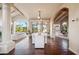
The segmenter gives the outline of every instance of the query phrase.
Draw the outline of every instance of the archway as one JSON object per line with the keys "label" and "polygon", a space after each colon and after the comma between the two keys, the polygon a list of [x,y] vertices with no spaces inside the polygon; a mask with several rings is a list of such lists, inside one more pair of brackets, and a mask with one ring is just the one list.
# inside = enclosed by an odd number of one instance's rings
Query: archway
{"label": "archway", "polygon": [[65,8],[60,9],[57,13],[54,19],[54,23],[57,24],[59,24],[59,31],[62,35],[63,34],[64,37],[68,37],[68,12],[69,12],[68,8],[64,7]]}

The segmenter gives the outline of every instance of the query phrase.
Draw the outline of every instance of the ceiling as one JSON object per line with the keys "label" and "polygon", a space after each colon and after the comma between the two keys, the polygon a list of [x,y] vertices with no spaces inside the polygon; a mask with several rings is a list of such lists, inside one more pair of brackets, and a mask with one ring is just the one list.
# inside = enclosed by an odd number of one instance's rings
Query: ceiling
{"label": "ceiling", "polygon": [[60,3],[15,3],[14,6],[22,12],[25,16],[26,17],[32,19],[33,18],[37,18],[38,14],[38,10],[42,11],[41,12],[41,18],[48,18],[53,17],[56,13],[58,9],[60,6],[61,5],[63,4]]}

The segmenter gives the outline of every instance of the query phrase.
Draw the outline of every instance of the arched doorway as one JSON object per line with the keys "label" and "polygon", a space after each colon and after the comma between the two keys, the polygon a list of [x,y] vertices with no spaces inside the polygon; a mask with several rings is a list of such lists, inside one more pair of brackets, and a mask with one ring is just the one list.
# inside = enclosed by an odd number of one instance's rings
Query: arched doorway
{"label": "arched doorway", "polygon": [[68,12],[69,12],[68,8],[65,7],[63,8],[57,12],[57,13],[54,19],[54,24],[59,24],[59,28],[61,29],[59,31],[64,37],[68,37]]}

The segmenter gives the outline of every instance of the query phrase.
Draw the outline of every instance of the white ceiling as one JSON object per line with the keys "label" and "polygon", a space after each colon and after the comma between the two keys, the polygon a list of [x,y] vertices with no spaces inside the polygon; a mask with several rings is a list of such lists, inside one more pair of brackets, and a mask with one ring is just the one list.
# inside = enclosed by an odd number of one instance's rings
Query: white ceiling
{"label": "white ceiling", "polygon": [[38,10],[40,9],[41,13],[41,17],[44,18],[49,18],[54,16],[61,4],[62,5],[61,3],[15,3],[14,5],[26,16],[24,17],[33,18],[37,18],[38,14]]}

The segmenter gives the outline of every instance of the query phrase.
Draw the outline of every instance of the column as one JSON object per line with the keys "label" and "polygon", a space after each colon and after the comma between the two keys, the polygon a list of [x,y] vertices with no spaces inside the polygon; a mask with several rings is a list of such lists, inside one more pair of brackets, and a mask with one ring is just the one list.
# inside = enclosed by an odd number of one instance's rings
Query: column
{"label": "column", "polygon": [[14,21],[13,24],[13,34],[16,34],[16,21]]}
{"label": "column", "polygon": [[13,34],[13,22],[11,22],[11,34]]}
{"label": "column", "polygon": [[3,17],[2,22],[2,40],[0,46],[0,53],[8,53],[13,49],[15,48],[15,44],[11,39],[11,23],[10,10],[10,4],[6,3],[3,3],[2,6],[2,19]]}
{"label": "column", "polygon": [[53,28],[52,30],[53,26],[53,18],[51,18],[50,21],[50,38],[54,37],[53,36]]}
{"label": "column", "polygon": [[32,34],[32,23],[30,19],[28,21],[29,27],[28,25],[28,29]]}

